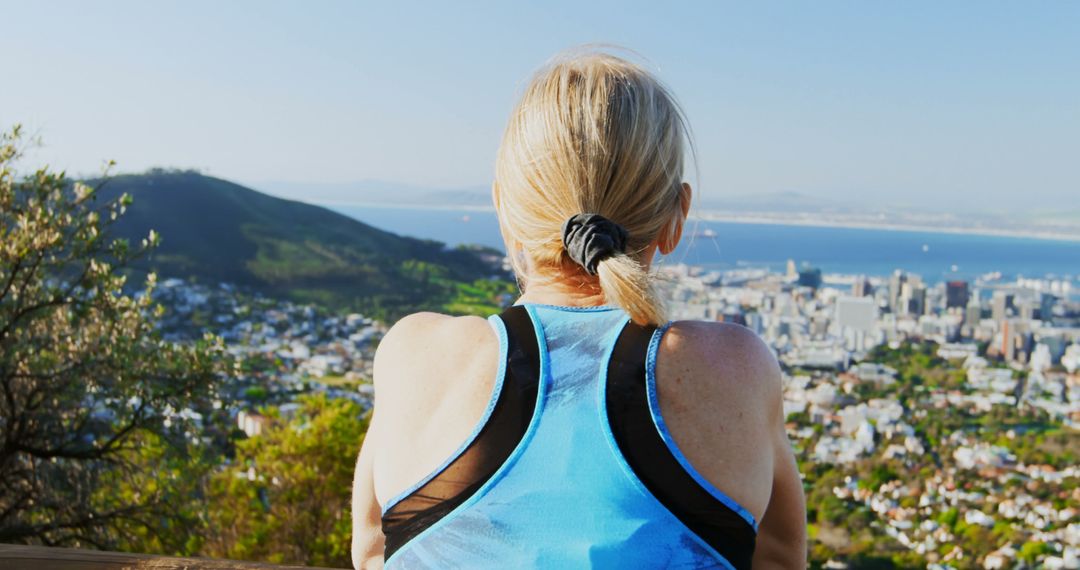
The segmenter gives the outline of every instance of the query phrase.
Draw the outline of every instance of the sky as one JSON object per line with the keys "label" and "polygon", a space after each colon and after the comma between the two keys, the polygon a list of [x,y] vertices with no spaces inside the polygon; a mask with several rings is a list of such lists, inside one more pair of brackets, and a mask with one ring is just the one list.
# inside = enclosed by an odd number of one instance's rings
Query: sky
{"label": "sky", "polygon": [[489,187],[495,153],[507,117],[529,74],[557,51],[584,43],[606,42],[632,49],[670,87],[687,111],[697,147],[699,175],[687,174],[702,196],[717,197],[796,192],[823,199],[873,205],[944,207],[956,211],[1080,209],[1080,2],[579,2],[452,2],[37,1],[0,0],[0,128],[20,123],[44,142],[26,160],[79,174],[96,174],[105,160],[116,160],[116,172],[140,171],[153,166],[191,168],[256,187],[273,182],[334,183],[375,180],[437,188]]}

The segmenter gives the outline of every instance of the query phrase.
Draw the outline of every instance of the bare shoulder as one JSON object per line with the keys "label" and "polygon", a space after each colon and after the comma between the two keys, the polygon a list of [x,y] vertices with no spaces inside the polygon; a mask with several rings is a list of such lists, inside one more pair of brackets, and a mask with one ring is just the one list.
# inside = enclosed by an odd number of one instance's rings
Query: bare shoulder
{"label": "bare shoulder", "polygon": [[438,467],[465,439],[481,417],[491,397],[498,368],[499,343],[495,332],[485,318],[471,316],[456,317],[433,313],[416,313],[400,320],[391,327],[377,349],[374,362],[375,414],[379,435],[374,452],[373,469],[375,494],[381,505]]}
{"label": "bare shoulder", "polygon": [[[669,355],[668,368],[677,367],[682,368],[685,375],[701,379],[696,383],[708,393],[720,389],[729,395],[733,389],[750,397],[764,398],[779,397],[781,389],[781,373],[776,357],[766,342],[750,329],[737,324],[705,321],[675,321],[664,335],[660,349],[664,355]],[[661,356],[658,366],[663,365]]]}
{"label": "bare shoulder", "polygon": [[389,330],[380,343],[378,352],[394,355],[398,352],[411,349],[418,343],[422,344],[458,333],[488,327],[486,319],[475,316],[454,316],[431,312],[418,312],[406,316],[397,321]]}
{"label": "bare shoulder", "polygon": [[472,316],[452,316],[431,312],[420,312],[406,316],[395,323],[380,342],[374,358],[374,379],[377,395],[401,392],[423,387],[426,393],[444,384],[435,380],[429,373],[439,369],[454,369],[463,363],[477,360],[476,356],[497,348],[497,341],[486,318]]}
{"label": "bare shoulder", "polygon": [[486,318],[474,316],[454,316],[431,312],[418,312],[406,316],[397,321],[389,330],[380,344],[379,351],[389,346],[390,352],[406,347],[410,344],[449,335],[455,333],[488,326]]}
{"label": "bare shoulder", "polygon": [[759,520],[770,502],[775,455],[767,451],[772,447],[774,426],[779,424],[782,407],[779,367],[769,346],[751,330],[736,324],[698,321],[676,321],[663,336],[655,366],[657,392],[662,414],[675,442],[693,466],[710,482],[746,508]]}

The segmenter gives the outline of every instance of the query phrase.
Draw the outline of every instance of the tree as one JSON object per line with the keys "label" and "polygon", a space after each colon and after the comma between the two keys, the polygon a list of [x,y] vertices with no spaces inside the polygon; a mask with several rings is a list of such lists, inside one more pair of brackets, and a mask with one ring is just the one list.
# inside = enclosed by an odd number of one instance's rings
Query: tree
{"label": "tree", "polygon": [[220,339],[208,336],[192,346],[163,342],[155,327],[162,310],[150,298],[157,278],[147,274],[141,292],[127,291],[127,264],[153,248],[159,240],[153,231],[136,248],[123,240],[109,238],[109,229],[131,202],[127,195],[98,204],[97,189],[67,179],[64,174],[41,169],[24,176],[15,171],[24,140],[18,127],[0,137],[0,542],[109,547],[123,540],[117,530],[125,527],[160,528],[146,524],[175,510],[169,485],[151,485],[137,494],[110,492],[108,485],[142,475],[137,460],[141,445],[152,440],[161,453],[153,461],[166,462],[172,457],[184,458],[197,434],[192,428],[209,404],[216,379],[228,364]]}
{"label": "tree", "polygon": [[368,418],[360,406],[348,399],[330,399],[324,395],[304,396],[294,417],[288,420],[276,409],[264,410],[272,424],[260,435],[238,442],[234,466],[211,476],[207,501],[209,530],[203,553],[212,556],[295,564],[333,566],[351,566],[350,555],[351,522],[349,508],[354,463],[368,426]]}
{"label": "tree", "polygon": [[1020,549],[1017,556],[1019,560],[1032,565],[1036,564],[1042,556],[1053,552],[1053,548],[1043,542],[1038,542],[1032,541],[1024,544]]}

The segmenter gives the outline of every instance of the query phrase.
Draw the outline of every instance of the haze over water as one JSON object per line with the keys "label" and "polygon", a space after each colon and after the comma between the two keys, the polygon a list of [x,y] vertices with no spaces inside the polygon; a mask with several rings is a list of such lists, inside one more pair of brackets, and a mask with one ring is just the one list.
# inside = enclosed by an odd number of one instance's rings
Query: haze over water
{"label": "haze over water", "polygon": [[[705,221],[691,219],[683,242],[675,252],[665,258],[665,263],[685,263],[715,269],[730,269],[742,267],[766,267],[775,271],[784,271],[788,259],[820,267],[824,273],[887,275],[898,269],[920,274],[926,281],[933,283],[948,279],[973,279],[987,273],[1000,272],[1006,281],[1019,276],[1034,278],[1050,276],[1070,280],[1080,279],[1080,243],[1045,239],[897,230],[884,230]],[[440,209],[331,205],[331,209],[379,228],[399,234],[441,241],[451,246],[469,243],[504,249],[495,214],[484,210]]]}

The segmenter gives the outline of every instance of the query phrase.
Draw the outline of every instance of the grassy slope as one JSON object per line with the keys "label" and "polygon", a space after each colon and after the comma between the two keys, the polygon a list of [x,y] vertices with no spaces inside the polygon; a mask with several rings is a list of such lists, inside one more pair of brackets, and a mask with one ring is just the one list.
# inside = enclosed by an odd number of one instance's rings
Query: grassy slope
{"label": "grassy slope", "polygon": [[498,273],[470,251],[445,249],[442,243],[397,236],[320,207],[269,196],[227,181],[190,172],[154,172],[146,174],[116,176],[102,187],[102,198],[109,198],[127,191],[135,200],[114,230],[135,243],[153,229],[162,235],[161,245],[147,263],[165,276],[193,277],[206,282],[228,282],[251,287],[267,294],[318,303],[331,308],[361,310],[378,317],[393,318],[420,309],[486,313],[494,308],[484,296],[476,297],[475,291],[506,291],[506,284],[495,286],[475,282]]}

